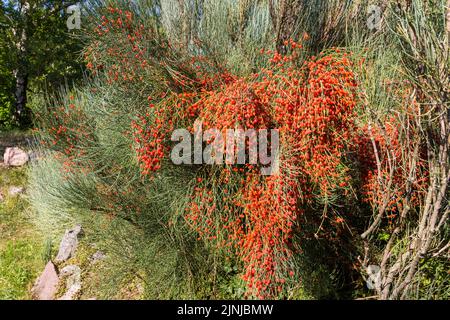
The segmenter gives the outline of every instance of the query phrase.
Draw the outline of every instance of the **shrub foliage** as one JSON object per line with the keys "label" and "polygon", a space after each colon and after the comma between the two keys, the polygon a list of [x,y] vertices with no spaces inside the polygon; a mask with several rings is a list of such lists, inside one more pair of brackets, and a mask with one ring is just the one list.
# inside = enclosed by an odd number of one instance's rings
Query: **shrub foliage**
{"label": "shrub foliage", "polygon": [[[90,74],[83,87],[70,89],[48,102],[37,115],[39,135],[48,157],[33,169],[31,194],[39,223],[46,230],[56,221],[62,224],[77,220],[88,222],[92,233],[111,250],[124,269],[144,280],[149,298],[197,297],[256,298],[355,297],[370,294],[363,284],[368,264],[378,264],[382,270],[375,289],[379,298],[409,298],[415,292],[428,292],[426,280],[431,268],[437,273],[448,250],[449,123],[448,86],[448,35],[445,18],[441,24],[417,24],[431,18],[427,6],[416,0],[406,7],[401,4],[382,5],[385,15],[381,31],[370,33],[361,16],[369,4],[345,3],[341,10],[337,1],[320,1],[307,7],[304,1],[102,1],[88,4],[89,22],[82,31],[85,42],[83,56]],[[179,128],[193,129],[200,119],[205,129],[278,129],[280,134],[279,173],[262,177],[259,165],[174,165],[170,159],[172,130]],[[300,17],[285,8],[289,5],[308,9]],[[437,1],[445,13],[445,1]],[[414,38],[411,29],[423,36]],[[50,170],[52,179],[44,181]],[[428,46],[425,39],[434,39]]]}

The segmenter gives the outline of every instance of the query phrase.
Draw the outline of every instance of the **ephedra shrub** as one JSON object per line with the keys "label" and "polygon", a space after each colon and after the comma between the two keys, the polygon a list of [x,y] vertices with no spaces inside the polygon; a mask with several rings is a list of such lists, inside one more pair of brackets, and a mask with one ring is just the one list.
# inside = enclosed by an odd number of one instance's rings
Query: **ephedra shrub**
{"label": "ephedra shrub", "polygon": [[[158,231],[164,237],[181,242],[181,246],[191,245],[191,237],[213,255],[217,254],[238,266],[239,276],[245,282],[246,297],[269,298],[288,296],[289,290],[299,284],[295,256],[302,248],[295,238],[302,234],[301,222],[305,207],[345,186],[348,177],[345,166],[341,166],[347,143],[353,137],[356,102],[356,84],[347,53],[336,50],[304,61],[301,43],[285,41],[291,52],[285,56],[270,50],[261,50],[258,54],[265,65],[259,72],[246,75],[234,74],[209,56],[199,54],[188,56],[178,44],[169,42],[165,37],[155,15],[150,14],[145,21],[134,10],[112,5],[100,8],[93,18],[97,19],[84,52],[86,63],[92,74],[91,83],[80,91],[76,90],[62,97],[39,115],[41,139],[45,147],[53,151],[66,187],[65,206],[104,218],[123,220],[143,231],[150,246],[149,236]],[[192,129],[196,120],[201,120],[205,128],[230,129],[279,129],[281,142],[280,173],[274,176],[260,177],[259,167],[250,165],[174,166],[170,161],[171,132],[178,127]],[[167,193],[155,196],[163,182]],[[189,248],[175,246],[180,253],[193,251]],[[187,274],[200,273],[198,267]],[[197,264],[193,257],[188,265]]]}
{"label": "ephedra shrub", "polygon": [[301,249],[293,241],[293,234],[302,233],[300,225],[303,209],[319,198],[323,199],[347,184],[349,177],[342,163],[348,141],[352,139],[355,131],[356,85],[350,62],[346,53],[336,51],[305,62],[299,66],[295,63],[302,45],[291,41],[284,45],[292,47],[292,54],[283,56],[273,51],[260,52],[267,56],[268,66],[259,72],[246,77],[230,76],[227,72],[211,78],[222,78],[222,83],[217,85],[209,80],[200,82],[204,87],[192,93],[171,93],[159,107],[150,102],[148,116],[133,124],[137,155],[142,167],[141,173],[150,179],[164,168],[164,159],[170,156],[170,132],[181,123],[192,129],[196,120],[201,120],[205,130],[214,127],[225,134],[227,129],[279,129],[281,138],[280,172],[274,176],[260,177],[259,168],[252,165],[225,165],[202,169],[194,183],[193,192],[187,195],[190,200],[181,214],[187,224],[210,246],[236,259],[242,266],[248,297],[271,298],[286,295],[286,283],[296,284],[294,252]]}
{"label": "ephedra shrub", "polygon": [[[84,88],[75,89],[50,103],[38,116],[41,140],[56,162],[63,191],[57,193],[43,185],[35,189],[34,201],[44,198],[53,203],[52,214],[57,215],[58,210],[80,213],[92,227],[91,232],[113,247],[129,272],[144,275],[149,297],[166,298],[182,297],[195,298],[228,297],[268,299],[273,298],[295,298],[313,277],[306,275],[305,257],[312,258],[314,266],[334,275],[333,268],[340,266],[339,281],[354,282],[354,273],[359,273],[362,266],[356,256],[363,250],[359,236],[371,223],[372,211],[382,207],[379,220],[392,219],[401,211],[405,174],[412,172],[416,181],[409,188],[408,206],[419,206],[428,178],[425,159],[392,169],[392,159],[425,152],[422,144],[405,146],[403,129],[408,123],[408,135],[420,135],[411,117],[380,117],[373,123],[363,116],[368,101],[360,82],[364,75],[359,58],[347,49],[333,47],[316,54],[305,48],[311,36],[295,33],[297,40],[270,41],[267,34],[258,34],[258,50],[247,51],[247,37],[241,37],[241,48],[246,48],[237,60],[246,60],[246,68],[230,68],[231,58],[209,46],[206,32],[196,39],[194,29],[186,40],[174,38],[172,22],[152,0],[131,4],[118,1],[108,1],[91,7],[89,29],[83,31],[86,42],[83,57],[91,74]],[[176,165],[171,161],[172,131],[183,127],[192,132],[199,121],[205,129],[216,129],[223,134],[229,129],[278,130],[280,146],[277,162],[279,169],[274,175],[261,175],[261,164]],[[261,7],[248,12],[260,32],[269,19],[270,12]],[[384,182],[388,184],[390,197],[386,203]],[[40,212],[49,207],[34,205]]]}

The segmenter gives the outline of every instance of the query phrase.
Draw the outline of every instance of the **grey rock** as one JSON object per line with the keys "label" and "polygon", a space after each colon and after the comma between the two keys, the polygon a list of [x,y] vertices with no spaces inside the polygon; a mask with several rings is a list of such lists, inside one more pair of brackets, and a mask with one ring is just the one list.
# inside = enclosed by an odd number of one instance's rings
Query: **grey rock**
{"label": "grey rock", "polygon": [[66,261],[75,254],[76,249],[78,244],[78,236],[82,234],[82,229],[80,225],[76,225],[73,229],[66,231],[60,244],[59,250],[57,255],[54,261],[59,264]]}
{"label": "grey rock", "polygon": [[74,265],[68,265],[61,270],[60,275],[61,278],[66,278],[66,291],[63,296],[57,299],[59,300],[73,300],[76,296],[81,290],[81,270],[78,266]]}
{"label": "grey rock", "polygon": [[7,166],[22,166],[26,164],[29,160],[29,157],[27,153],[21,149],[17,147],[9,147],[5,149],[4,158],[4,164]]}
{"label": "grey rock", "polygon": [[58,288],[59,278],[55,267],[52,262],[48,262],[44,270],[35,283],[31,291],[34,298],[40,300],[53,300]]}
{"label": "grey rock", "polygon": [[95,252],[90,258],[91,263],[94,263],[101,260],[105,259],[106,255],[101,251],[99,250]]}

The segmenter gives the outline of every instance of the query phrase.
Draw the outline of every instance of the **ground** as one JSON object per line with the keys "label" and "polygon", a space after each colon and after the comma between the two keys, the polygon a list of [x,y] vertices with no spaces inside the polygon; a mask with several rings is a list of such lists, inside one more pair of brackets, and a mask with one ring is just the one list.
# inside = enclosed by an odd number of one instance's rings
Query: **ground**
{"label": "ground", "polygon": [[[0,193],[2,196],[0,200],[0,300],[5,299],[25,299],[30,298],[29,291],[35,279],[44,266],[45,255],[44,247],[42,239],[29,220],[30,210],[25,194],[21,194],[13,196],[9,195],[9,188],[13,186],[20,187],[26,187],[27,175],[28,167],[18,168],[7,168],[0,165]],[[0,150],[1,158],[3,157],[4,149],[9,146],[25,146],[27,134],[18,132],[8,133],[9,134],[0,133]]]}
{"label": "ground", "polygon": [[[31,218],[34,213],[28,202],[26,191],[29,166],[18,168],[8,168],[3,165],[3,155],[6,147],[18,146],[27,149],[31,135],[27,132],[14,131],[6,133],[0,132],[0,277],[0,300],[9,299],[32,299],[30,291],[36,279],[42,271],[49,260],[56,255],[59,243],[55,243],[49,235],[44,236],[34,226]],[[100,298],[104,296],[103,288],[101,284],[107,271],[107,263],[103,261],[91,262],[91,257],[98,249],[88,237],[82,237],[75,256],[59,267],[70,264],[76,264],[82,268],[82,275],[83,289],[77,298],[82,299]],[[139,299],[143,293],[140,285],[135,283],[135,279],[130,279],[129,285],[124,287],[122,291],[115,294],[114,299]],[[24,187],[25,191],[19,195],[11,196],[8,189],[13,186]],[[64,282],[61,282],[58,297],[64,293]]]}

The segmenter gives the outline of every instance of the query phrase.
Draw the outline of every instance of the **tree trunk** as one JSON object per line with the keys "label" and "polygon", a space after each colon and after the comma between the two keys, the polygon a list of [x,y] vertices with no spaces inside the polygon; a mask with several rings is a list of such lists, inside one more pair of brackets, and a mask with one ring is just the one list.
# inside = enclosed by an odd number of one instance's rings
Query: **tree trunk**
{"label": "tree trunk", "polygon": [[26,125],[29,119],[29,113],[26,108],[27,98],[28,76],[28,36],[27,32],[28,26],[28,18],[30,9],[30,5],[28,1],[22,1],[20,10],[21,22],[19,26],[13,32],[16,38],[17,58],[17,66],[13,73],[15,78],[15,103],[14,118],[18,121],[20,125]]}
{"label": "tree trunk", "polygon": [[20,67],[14,71],[14,76],[16,81],[15,88],[15,118],[20,122],[22,122],[26,116],[27,91],[28,79],[28,75],[25,68]]}

